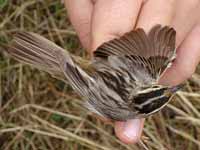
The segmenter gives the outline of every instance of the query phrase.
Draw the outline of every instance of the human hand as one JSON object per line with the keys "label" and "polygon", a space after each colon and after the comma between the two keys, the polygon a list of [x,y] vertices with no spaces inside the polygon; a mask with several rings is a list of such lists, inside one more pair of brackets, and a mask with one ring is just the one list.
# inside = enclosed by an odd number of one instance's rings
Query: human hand
{"label": "human hand", "polygon": [[[139,27],[143,28],[147,33],[155,24],[167,25],[174,27],[177,32],[176,42],[177,52],[177,57],[173,64],[160,79],[160,84],[174,85],[178,84],[190,77],[194,71],[200,59],[200,0],[122,0],[65,0],[65,4],[67,8],[70,19],[84,47],[91,53],[101,44],[114,38],[121,36],[125,33],[135,28]],[[144,119],[136,119],[125,122],[115,122],[115,131],[120,140],[126,143],[134,143],[138,141],[141,135],[144,122]]]}

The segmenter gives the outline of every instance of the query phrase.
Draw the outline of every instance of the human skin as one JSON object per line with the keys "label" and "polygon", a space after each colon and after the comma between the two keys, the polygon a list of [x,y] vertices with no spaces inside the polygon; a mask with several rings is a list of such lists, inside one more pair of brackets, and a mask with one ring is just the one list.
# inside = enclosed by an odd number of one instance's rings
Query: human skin
{"label": "human skin", "polygon": [[[147,33],[155,24],[168,25],[174,28],[177,33],[176,39],[177,55],[176,59],[173,64],[160,79],[160,84],[169,85],[175,85],[179,84],[188,78],[194,73],[195,69],[199,62],[200,58],[200,0],[65,0],[65,5],[68,11],[68,14],[73,25],[79,37],[81,42],[90,54],[101,44],[114,38],[120,37],[125,33],[139,27],[144,29]],[[118,138],[125,143],[129,144],[137,142],[140,138],[144,123],[144,119],[135,119],[124,122],[115,121],[115,132]]]}

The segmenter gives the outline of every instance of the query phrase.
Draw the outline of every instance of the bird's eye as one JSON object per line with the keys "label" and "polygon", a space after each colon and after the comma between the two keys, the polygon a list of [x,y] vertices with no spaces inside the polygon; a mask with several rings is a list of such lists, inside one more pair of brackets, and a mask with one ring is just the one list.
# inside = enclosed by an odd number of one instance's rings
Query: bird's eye
{"label": "bird's eye", "polygon": [[158,88],[162,88],[164,86],[158,85],[153,85],[152,88],[157,89]]}

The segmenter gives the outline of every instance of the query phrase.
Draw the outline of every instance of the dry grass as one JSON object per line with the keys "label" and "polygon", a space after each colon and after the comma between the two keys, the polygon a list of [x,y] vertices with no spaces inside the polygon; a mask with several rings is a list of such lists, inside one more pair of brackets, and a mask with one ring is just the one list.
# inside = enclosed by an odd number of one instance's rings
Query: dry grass
{"label": "dry grass", "polygon": [[[141,145],[137,144],[133,145],[126,145],[120,142],[114,135],[112,125],[106,124],[92,116],[89,112],[82,108],[80,98],[73,92],[69,86],[52,78],[47,74],[19,63],[8,57],[1,46],[0,49],[0,150],[84,150],[140,150],[145,148]],[[149,149],[156,150],[195,150],[200,149],[200,89],[200,75],[197,71],[187,83],[184,91],[178,93],[172,102],[161,112],[147,119],[143,135],[142,140]],[[36,0],[0,0],[0,45],[9,43],[14,33],[20,30],[26,30],[36,32],[46,37],[76,54],[85,57],[86,55],[82,49],[75,33],[67,18],[67,14],[65,8],[59,1],[51,0],[46,0],[42,1]]]}

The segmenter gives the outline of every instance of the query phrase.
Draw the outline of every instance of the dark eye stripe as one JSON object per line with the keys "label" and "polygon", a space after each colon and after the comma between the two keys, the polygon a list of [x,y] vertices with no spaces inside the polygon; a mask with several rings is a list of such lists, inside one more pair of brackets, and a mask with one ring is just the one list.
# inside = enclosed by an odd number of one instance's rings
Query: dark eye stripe
{"label": "dark eye stripe", "polygon": [[159,111],[162,106],[167,103],[170,99],[170,97],[167,97],[163,96],[161,97],[157,97],[157,99],[152,102],[147,102],[149,103],[143,106],[139,105],[135,106],[136,109],[141,113],[148,114],[150,113]]}
{"label": "dark eye stripe", "polygon": [[134,100],[135,104],[142,105],[140,104],[144,103],[150,99],[161,96],[166,89],[167,88],[163,88],[158,90],[149,91],[146,93],[141,93],[136,97],[134,97]]}
{"label": "dark eye stripe", "polygon": [[145,107],[147,105],[151,104],[152,102],[152,104],[157,102],[156,101],[163,99],[165,96],[166,95],[162,95],[160,96],[151,98],[146,100],[144,103],[140,104],[141,107]]}

